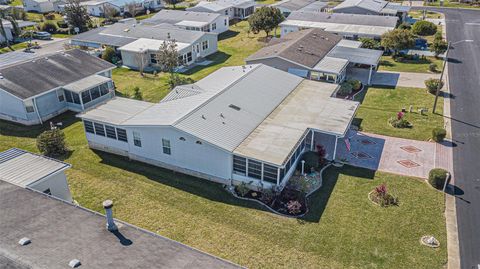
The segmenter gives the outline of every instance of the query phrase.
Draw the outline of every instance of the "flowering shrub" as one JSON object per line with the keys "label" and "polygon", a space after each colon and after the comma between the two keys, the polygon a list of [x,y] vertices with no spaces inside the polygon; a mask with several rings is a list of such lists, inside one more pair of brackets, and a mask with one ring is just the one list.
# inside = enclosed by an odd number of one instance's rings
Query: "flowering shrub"
{"label": "flowering shrub", "polygon": [[299,214],[301,212],[301,208],[302,206],[300,202],[296,200],[290,200],[287,204],[287,209],[289,213],[295,215],[295,214]]}
{"label": "flowering shrub", "polygon": [[397,205],[398,203],[398,199],[388,192],[387,187],[385,184],[378,185],[380,186],[375,187],[373,191],[371,192],[369,196],[372,201],[381,206],[384,207],[392,205]]}

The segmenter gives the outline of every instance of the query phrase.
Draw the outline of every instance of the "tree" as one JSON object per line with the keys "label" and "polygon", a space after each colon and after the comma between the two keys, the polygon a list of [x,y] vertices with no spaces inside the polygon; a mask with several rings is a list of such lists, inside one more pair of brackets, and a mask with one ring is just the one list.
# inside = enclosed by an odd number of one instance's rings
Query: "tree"
{"label": "tree", "polygon": [[[435,38],[430,47],[430,50],[435,53],[435,55],[437,58],[440,54],[445,53],[448,47],[448,46],[447,42],[442,39],[441,33],[437,33],[435,36]],[[439,34],[441,35],[437,35],[438,34]]]}
{"label": "tree", "polygon": [[394,51],[395,55],[397,55],[400,50],[407,49],[413,47],[415,44],[415,38],[413,34],[408,30],[395,29],[385,33],[382,35],[381,44],[384,48],[389,49]]}
{"label": "tree", "polygon": [[442,81],[439,79],[430,78],[425,81],[425,84],[428,90],[431,94],[435,94],[438,88],[440,90],[444,85],[443,81]]}
{"label": "tree", "polygon": [[164,0],[165,3],[173,6],[173,9],[176,9],[176,4],[180,2],[179,0]]}
{"label": "tree", "polygon": [[177,86],[181,85],[190,84],[194,83],[194,80],[188,77],[180,76],[179,74],[175,73],[172,75],[174,76],[170,76],[168,80],[168,84],[170,87],[170,89],[174,89]]}
{"label": "tree", "polygon": [[57,24],[51,21],[46,21],[38,26],[41,31],[43,31],[51,33],[56,33],[58,29],[58,28]]}
{"label": "tree", "polygon": [[437,31],[437,27],[434,23],[427,21],[418,21],[414,23],[411,29],[413,33],[418,35],[425,36],[434,35]]}
{"label": "tree", "polygon": [[119,15],[119,14],[118,10],[113,7],[109,5],[105,5],[104,8],[104,17],[109,20],[111,21],[114,20],[115,17]]}
{"label": "tree", "polygon": [[129,16],[134,18],[137,14],[138,13],[137,11],[137,7],[135,2],[133,2],[126,4],[125,7],[126,12],[130,15]]}
{"label": "tree", "polygon": [[67,0],[67,2],[65,6],[65,15],[69,24],[73,27],[78,27],[81,33],[82,32],[88,30],[88,25],[91,24],[91,20],[89,16],[85,7],[86,6],[80,5],[80,0]]}
{"label": "tree", "polygon": [[139,87],[137,85],[135,88],[134,86],[133,93],[133,99],[139,100],[143,100],[143,96],[141,91]]}
{"label": "tree", "polygon": [[5,40],[6,45],[13,51],[14,50],[11,46],[10,41],[7,36],[6,31],[6,30],[3,24],[3,20],[9,21],[11,23],[14,36],[15,35],[20,35],[20,28],[19,28],[15,18],[10,14],[8,10],[4,9],[6,10],[0,10],[0,34]]}
{"label": "tree", "polygon": [[361,38],[359,39],[362,43],[362,48],[373,49],[379,49],[380,47],[380,42],[374,39],[370,38]]}
{"label": "tree", "polygon": [[58,128],[53,128],[50,130],[48,130],[42,133],[37,137],[36,144],[39,151],[43,154],[47,156],[53,156],[51,157],[61,156],[67,153],[68,149],[65,142],[65,136],[62,130]]}
{"label": "tree", "polygon": [[108,46],[107,46],[103,52],[101,56],[103,60],[107,61],[111,63],[113,63],[114,59],[116,55],[115,51],[112,47]]}
{"label": "tree", "polygon": [[269,33],[273,30],[277,28],[280,23],[285,19],[281,11],[277,8],[268,6],[264,6],[256,10],[248,19],[250,25],[250,29],[253,33],[258,34],[261,30],[265,32],[267,37],[269,37]]}
{"label": "tree", "polygon": [[175,81],[175,68],[182,64],[179,59],[180,56],[177,49],[177,45],[175,40],[171,40],[163,42],[155,56],[157,63],[162,71],[170,73],[170,81]]}

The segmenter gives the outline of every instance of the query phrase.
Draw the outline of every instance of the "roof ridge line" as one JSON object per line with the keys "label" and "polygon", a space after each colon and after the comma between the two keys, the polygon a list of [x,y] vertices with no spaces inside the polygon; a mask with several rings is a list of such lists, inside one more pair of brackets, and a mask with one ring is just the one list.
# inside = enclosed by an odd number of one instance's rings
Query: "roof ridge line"
{"label": "roof ridge line", "polygon": [[[224,92],[231,88],[239,82],[249,75],[255,70],[256,70],[262,66],[264,65],[262,64],[256,66],[250,71],[243,76],[242,76],[234,81],[229,85],[220,91],[209,98],[204,102],[200,105],[195,108],[184,115],[171,124],[171,126],[175,126],[189,116],[203,107]],[[225,67],[223,68],[227,68],[229,67]]]}

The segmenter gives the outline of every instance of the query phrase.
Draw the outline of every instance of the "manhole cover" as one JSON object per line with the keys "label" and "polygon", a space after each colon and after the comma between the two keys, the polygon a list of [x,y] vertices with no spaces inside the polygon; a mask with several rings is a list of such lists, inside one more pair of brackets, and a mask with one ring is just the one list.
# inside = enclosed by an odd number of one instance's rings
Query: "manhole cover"
{"label": "manhole cover", "polygon": [[407,168],[412,168],[420,166],[421,165],[413,161],[409,160],[401,160],[396,162],[400,163],[399,164]]}
{"label": "manhole cover", "polygon": [[405,146],[399,147],[403,150],[409,153],[417,153],[422,151],[422,150],[410,145],[409,146]]}
{"label": "manhole cover", "polygon": [[373,145],[377,143],[373,141],[368,139],[358,139],[357,141],[361,143],[363,145]]}
{"label": "manhole cover", "polygon": [[352,152],[351,155],[358,159],[370,159],[373,157],[368,154],[364,152]]}

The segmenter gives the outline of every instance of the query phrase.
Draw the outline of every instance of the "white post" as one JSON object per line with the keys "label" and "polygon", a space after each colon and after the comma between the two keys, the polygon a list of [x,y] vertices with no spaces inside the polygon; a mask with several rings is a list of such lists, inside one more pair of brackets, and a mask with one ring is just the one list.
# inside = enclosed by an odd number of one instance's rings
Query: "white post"
{"label": "white post", "polygon": [[113,232],[118,230],[118,228],[114,222],[113,217],[112,206],[113,208],[113,202],[110,200],[105,200],[102,204],[106,212],[106,216],[107,222],[106,226],[108,231]]}
{"label": "white post", "polygon": [[43,122],[40,115],[36,101],[35,97],[34,99],[33,97],[32,101],[35,110],[40,122],[40,124],[43,124]]}
{"label": "white post", "polygon": [[281,169],[279,168],[277,168],[277,186],[281,185],[280,184],[280,173]]}
{"label": "white post", "polygon": [[335,161],[336,158],[337,144],[338,137],[336,135],[335,138],[335,143],[333,156],[332,160]]}
{"label": "white post", "polygon": [[81,102],[82,111],[86,110],[85,109],[83,102],[82,96],[81,92],[76,94],[79,96],[80,104]]}
{"label": "white post", "polygon": [[304,171],[305,160],[301,160],[301,165],[302,163],[301,170],[301,174],[304,175],[305,174]]}
{"label": "white post", "polygon": [[315,131],[312,130],[311,145],[311,151],[315,150],[314,149],[314,139]]}
{"label": "white post", "polygon": [[368,81],[368,85],[371,85],[371,78],[373,70],[373,65],[370,66]]}
{"label": "white post", "polygon": [[447,191],[446,190],[446,186],[447,188],[448,181],[450,177],[450,173],[447,172],[446,175],[444,184],[443,188],[443,192]]}

